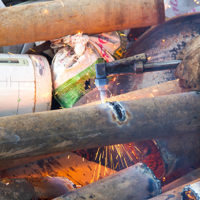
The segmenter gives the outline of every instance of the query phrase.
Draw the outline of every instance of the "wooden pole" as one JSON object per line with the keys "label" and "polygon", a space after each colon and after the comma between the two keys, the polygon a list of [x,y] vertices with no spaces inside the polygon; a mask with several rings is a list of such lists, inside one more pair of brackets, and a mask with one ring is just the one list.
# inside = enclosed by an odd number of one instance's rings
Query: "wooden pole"
{"label": "wooden pole", "polygon": [[137,200],[146,199],[156,195],[160,194],[161,190],[160,181],[156,179],[151,170],[142,163],[138,163],[138,164],[120,171],[117,173],[103,179],[94,183],[81,188],[61,197],[56,198],[56,200],[80,200],[84,199],[87,200],[91,199],[106,200],[129,200],[127,199]]}
{"label": "wooden pole", "polygon": [[54,0],[56,1],[51,1],[6,8],[1,9],[0,13],[0,46],[4,46],[24,43],[58,38],[67,35],[75,34],[79,32],[90,34],[113,31],[117,30],[121,30],[133,27],[142,27],[154,25],[164,21],[164,5],[163,0],[133,0],[135,1],[127,0],[104,0],[100,1],[96,0],[92,1],[88,0]]}
{"label": "wooden pole", "polygon": [[147,99],[142,99],[133,101],[109,103],[91,106],[85,106],[53,111],[15,116],[5,117],[0,118],[0,160],[10,160],[33,156],[44,155],[59,152],[76,150],[129,142],[139,140],[153,139],[178,135],[195,133],[199,133],[200,121],[200,94],[196,92],[188,92],[179,94],[169,95]]}

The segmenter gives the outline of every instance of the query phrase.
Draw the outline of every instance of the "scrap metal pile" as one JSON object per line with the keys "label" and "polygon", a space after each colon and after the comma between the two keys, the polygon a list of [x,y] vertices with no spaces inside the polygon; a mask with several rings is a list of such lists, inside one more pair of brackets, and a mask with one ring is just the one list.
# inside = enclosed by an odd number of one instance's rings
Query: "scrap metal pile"
{"label": "scrap metal pile", "polygon": [[[145,199],[160,200],[180,200],[200,200],[200,15],[197,1],[190,3],[184,0],[169,1],[157,0],[116,0],[90,1],[53,0],[41,2],[27,3],[4,8],[0,8],[0,79],[0,200],[19,200],[42,199],[73,200],[141,200]],[[8,6],[9,0],[3,2]],[[181,15],[170,19],[173,15]],[[181,1],[183,6],[178,6]]]}

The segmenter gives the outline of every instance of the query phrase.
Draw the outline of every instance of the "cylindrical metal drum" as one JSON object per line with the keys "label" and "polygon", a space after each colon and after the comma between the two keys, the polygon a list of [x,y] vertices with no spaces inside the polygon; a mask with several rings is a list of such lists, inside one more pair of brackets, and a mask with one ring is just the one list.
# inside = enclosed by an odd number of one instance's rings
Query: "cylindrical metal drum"
{"label": "cylindrical metal drum", "polygon": [[0,101],[0,116],[4,116],[21,114],[34,112],[45,111],[50,110],[52,94],[52,84],[50,68],[49,64],[46,58],[42,56],[32,55],[20,55],[0,54],[0,92],[1,96]]}

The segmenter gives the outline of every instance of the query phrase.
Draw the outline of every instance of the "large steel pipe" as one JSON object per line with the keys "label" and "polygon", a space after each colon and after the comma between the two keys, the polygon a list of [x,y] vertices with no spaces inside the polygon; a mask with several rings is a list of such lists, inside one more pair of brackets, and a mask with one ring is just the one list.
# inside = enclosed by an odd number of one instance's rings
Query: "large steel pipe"
{"label": "large steel pipe", "polygon": [[[84,159],[84,160],[79,156],[73,153],[68,152],[57,156],[52,156],[43,160],[33,161],[24,165],[20,164],[22,165],[13,168],[12,160],[4,166],[4,162],[0,162],[0,178],[40,178],[43,176],[47,175],[55,177],[56,176],[62,176],[66,177],[76,184],[84,186],[92,182],[102,178],[108,175],[117,172],[109,168],[109,166],[101,165],[104,159],[99,160],[100,164]],[[200,134],[196,133],[197,134],[190,134],[181,136],[179,135],[167,138],[158,139],[157,141],[153,140],[160,152],[159,155],[162,157],[154,157],[153,165],[151,161],[146,159],[147,156],[144,154],[140,156],[136,154],[135,156],[139,156],[141,158],[136,159],[135,163],[139,161],[147,164],[153,171],[156,176],[160,179],[165,177],[165,183],[170,181],[172,177],[176,177],[191,168],[195,168],[199,166],[200,160]],[[153,156],[155,156],[155,149],[153,153],[151,148],[150,150],[145,140],[138,142],[134,142],[134,145],[138,148],[140,152],[147,152]],[[139,144],[143,143],[147,148],[149,150],[143,150]],[[110,154],[108,160],[111,159]],[[117,163],[117,160],[112,162]],[[115,157],[113,154],[112,157]],[[200,169],[199,174],[200,176]]]}
{"label": "large steel pipe", "polygon": [[200,133],[200,94],[196,92],[189,92],[173,95],[169,95],[147,99],[134,100],[134,101],[108,103],[98,105],[78,107],[67,109],[15,116],[5,117],[0,118],[0,160],[7,160],[33,156],[49,154],[55,152],[69,151],[121,143],[126,143],[137,140],[144,140],[148,139],[166,137],[185,134]]}
{"label": "large steel pipe", "polygon": [[55,0],[51,1],[5,8],[2,8],[0,12],[0,46],[4,46],[30,42],[53,39],[67,35],[81,32],[91,34],[127,29],[133,27],[142,27],[154,25],[164,21],[164,5],[163,0],[119,0],[101,0],[103,1],[95,0]]}
{"label": "large steel pipe", "polygon": [[56,198],[56,200],[80,200],[84,199],[87,200],[91,199],[106,200],[136,200],[147,199],[153,196],[155,196],[161,193],[161,188],[160,181],[156,179],[156,178],[148,167],[141,163],[135,165],[103,179],[94,183],[81,188],[72,192],[65,196]]}

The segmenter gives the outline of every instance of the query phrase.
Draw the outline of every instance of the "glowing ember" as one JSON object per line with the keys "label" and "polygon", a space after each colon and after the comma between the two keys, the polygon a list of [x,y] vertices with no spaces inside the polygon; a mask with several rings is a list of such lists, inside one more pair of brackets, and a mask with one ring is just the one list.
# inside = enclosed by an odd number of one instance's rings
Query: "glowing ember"
{"label": "glowing ember", "polygon": [[78,31],[77,34],[78,35],[82,36],[83,32],[82,31]]}
{"label": "glowing ember", "polygon": [[185,199],[192,200],[196,200],[196,198],[192,193],[191,191],[185,191],[184,195]]}
{"label": "glowing ember", "polygon": [[32,52],[36,52],[34,49],[30,48],[28,49],[32,51]]}
{"label": "glowing ember", "polygon": [[162,180],[164,183],[166,181],[166,177],[163,177]]}
{"label": "glowing ember", "polygon": [[8,54],[12,55],[16,55],[14,53],[8,52]]}
{"label": "glowing ember", "polygon": [[10,184],[8,180],[9,179],[1,179],[1,182],[5,184],[5,185],[9,185]]}
{"label": "glowing ember", "polygon": [[152,57],[150,56],[146,59],[149,61],[150,61]]}
{"label": "glowing ember", "polygon": [[43,14],[48,14],[50,12],[46,9],[44,9],[43,12]]}

